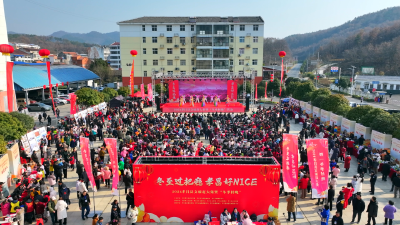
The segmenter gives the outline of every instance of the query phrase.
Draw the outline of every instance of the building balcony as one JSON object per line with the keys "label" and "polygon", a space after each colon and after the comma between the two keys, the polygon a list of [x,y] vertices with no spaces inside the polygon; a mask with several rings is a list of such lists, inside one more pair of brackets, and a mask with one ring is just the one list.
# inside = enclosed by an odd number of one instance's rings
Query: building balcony
{"label": "building balcony", "polygon": [[211,54],[196,54],[196,58],[211,58],[214,56]]}
{"label": "building balcony", "polygon": [[229,42],[216,42],[212,45],[215,46],[224,46],[229,47]]}
{"label": "building balcony", "polygon": [[206,46],[212,46],[212,42],[200,42],[196,43],[197,47]]}
{"label": "building balcony", "polygon": [[213,69],[224,69],[228,70],[230,68],[229,64],[228,66],[226,65],[215,65],[214,64]]}

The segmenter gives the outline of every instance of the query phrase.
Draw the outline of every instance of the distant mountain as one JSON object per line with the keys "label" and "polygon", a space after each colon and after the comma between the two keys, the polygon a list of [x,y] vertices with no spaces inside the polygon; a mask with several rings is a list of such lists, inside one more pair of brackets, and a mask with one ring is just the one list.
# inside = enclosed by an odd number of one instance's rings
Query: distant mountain
{"label": "distant mountain", "polygon": [[115,32],[106,33],[102,33],[94,31],[92,31],[88,33],[71,33],[63,31],[57,31],[48,36],[51,36],[66,39],[73,41],[76,41],[84,43],[92,43],[100,45],[109,45],[114,42],[119,42],[120,39],[119,32],[115,31]]}
{"label": "distant mountain", "polygon": [[6,33],[11,34],[19,34],[17,32],[9,31]]}
{"label": "distant mountain", "polygon": [[358,17],[339,26],[327,29],[309,33],[303,34],[297,34],[286,37],[285,39],[289,46],[292,52],[293,56],[296,56],[300,59],[304,59],[314,52],[321,46],[328,43],[332,40],[340,41],[363,30],[363,31],[367,32],[377,27],[385,27],[393,25],[396,21],[400,20],[400,7],[392,7],[377,12],[371,13]]}

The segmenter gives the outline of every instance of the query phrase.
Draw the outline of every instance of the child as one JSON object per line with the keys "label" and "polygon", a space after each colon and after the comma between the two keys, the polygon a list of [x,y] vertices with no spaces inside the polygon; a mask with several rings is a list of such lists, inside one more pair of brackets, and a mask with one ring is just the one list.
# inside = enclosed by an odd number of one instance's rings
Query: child
{"label": "child", "polygon": [[98,225],[103,224],[103,217],[99,217],[99,219],[97,223],[95,224]]}
{"label": "child", "polygon": [[44,223],[48,221],[46,219],[45,222],[43,221],[42,216],[43,215],[37,215],[36,218],[36,225],[44,225]]}
{"label": "child", "polygon": [[99,222],[98,214],[94,214],[92,222],[92,225],[96,225],[97,223],[98,220]]}

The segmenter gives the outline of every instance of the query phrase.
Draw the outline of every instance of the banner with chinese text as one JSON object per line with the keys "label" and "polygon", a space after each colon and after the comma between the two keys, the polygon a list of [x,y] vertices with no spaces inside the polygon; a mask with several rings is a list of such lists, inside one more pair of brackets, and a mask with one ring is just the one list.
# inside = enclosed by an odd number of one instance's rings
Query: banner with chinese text
{"label": "banner with chinese text", "polygon": [[297,192],[298,188],[297,189],[298,183],[298,139],[297,135],[291,134],[283,134],[283,148],[282,165],[283,183],[285,192]]}
{"label": "banner with chinese text", "polygon": [[172,102],[177,102],[179,99],[179,81],[177,80],[175,80],[169,83],[169,101]]}
{"label": "banner with chinese text", "polygon": [[310,171],[310,175],[312,191],[312,198],[326,198],[328,193],[328,187],[329,165],[329,160],[328,143],[327,139],[307,139],[306,142],[309,169]]}
{"label": "banner with chinese text", "polygon": [[[138,222],[189,222],[196,221],[204,217],[204,214],[211,211],[212,215],[218,217],[223,209],[228,206],[231,212],[235,207],[245,209],[249,212],[257,214],[257,220],[278,216],[280,167],[279,165],[230,165],[208,164],[204,165],[200,164],[179,164],[175,165],[165,164],[139,165],[134,163],[133,168],[133,173],[135,192],[135,204],[144,213],[144,217],[138,217]],[[169,204],[169,208],[164,206]]]}
{"label": "banner with chinese text", "polygon": [[84,168],[89,180],[91,186],[93,191],[96,192],[98,192],[97,191],[92,170],[90,153],[89,144],[89,139],[84,137],[80,137],[80,145],[82,157],[83,165],[84,163]]}
{"label": "banner with chinese text", "polygon": [[76,98],[77,96],[75,94],[71,93],[70,95],[69,93],[70,101],[70,114],[73,115],[77,113],[76,102]]}
{"label": "banner with chinese text", "polygon": [[152,85],[150,82],[147,86],[147,91],[148,89],[147,93],[148,92],[147,96],[150,102],[151,100],[152,102],[153,94]]}
{"label": "banner with chinese text", "polygon": [[112,186],[112,194],[115,195],[119,195],[118,189],[119,175],[118,163],[117,146],[117,139],[115,138],[104,138],[104,141],[107,147],[111,163],[111,167],[113,175]]}
{"label": "banner with chinese text", "polygon": [[227,83],[227,88],[228,86],[227,91],[227,97],[228,95],[231,101],[236,100],[237,100],[237,82],[232,80],[228,80]]}
{"label": "banner with chinese text", "polygon": [[145,97],[145,90],[143,82],[140,86],[141,96],[143,100]]}

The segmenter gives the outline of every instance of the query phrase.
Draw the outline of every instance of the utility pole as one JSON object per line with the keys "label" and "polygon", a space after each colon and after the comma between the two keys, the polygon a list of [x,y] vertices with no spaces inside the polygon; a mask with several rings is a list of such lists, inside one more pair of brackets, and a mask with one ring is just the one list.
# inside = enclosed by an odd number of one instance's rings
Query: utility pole
{"label": "utility pole", "polygon": [[342,68],[339,68],[339,78],[338,78],[340,81],[341,69]]}
{"label": "utility pole", "polygon": [[348,68],[352,70],[352,74],[351,87],[351,95],[353,95],[353,91],[354,79],[354,69],[357,67],[354,66],[350,66],[353,68]]}

